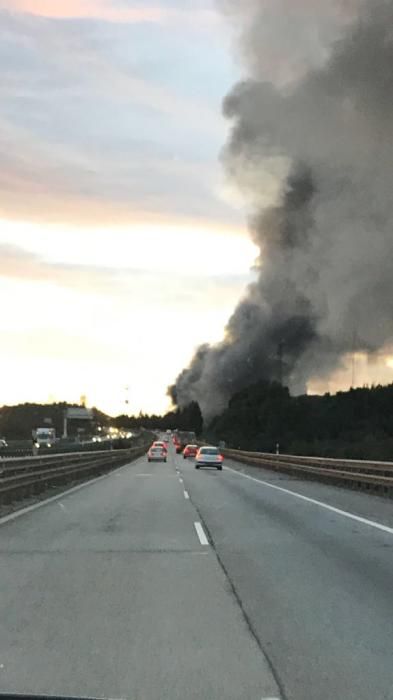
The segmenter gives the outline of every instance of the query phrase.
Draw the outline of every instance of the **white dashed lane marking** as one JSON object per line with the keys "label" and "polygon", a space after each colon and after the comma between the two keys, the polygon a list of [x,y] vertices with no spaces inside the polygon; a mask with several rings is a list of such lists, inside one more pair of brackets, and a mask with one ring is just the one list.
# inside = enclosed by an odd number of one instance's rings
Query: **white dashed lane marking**
{"label": "white dashed lane marking", "polygon": [[194,522],[194,524],[200,543],[205,546],[209,544],[209,543],[203,528],[200,522]]}

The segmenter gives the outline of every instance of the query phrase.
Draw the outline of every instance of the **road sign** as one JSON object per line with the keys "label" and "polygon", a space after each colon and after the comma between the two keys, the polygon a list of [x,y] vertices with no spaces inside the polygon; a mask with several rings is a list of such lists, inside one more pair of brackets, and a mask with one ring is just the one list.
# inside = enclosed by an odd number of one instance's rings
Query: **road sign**
{"label": "road sign", "polygon": [[93,415],[92,410],[84,407],[71,407],[66,410],[66,418],[70,420],[89,420],[89,421],[93,419]]}

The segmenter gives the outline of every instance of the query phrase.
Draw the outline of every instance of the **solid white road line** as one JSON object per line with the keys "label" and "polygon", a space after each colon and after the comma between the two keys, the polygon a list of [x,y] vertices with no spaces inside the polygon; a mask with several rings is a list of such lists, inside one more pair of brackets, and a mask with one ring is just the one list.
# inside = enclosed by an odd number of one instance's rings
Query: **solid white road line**
{"label": "solid white road line", "polygon": [[59,493],[59,494],[53,496],[40,501],[24,508],[22,508],[10,514],[0,518],[0,526],[16,519],[35,510],[60,499],[83,488],[91,485],[110,476],[115,475],[122,470],[135,463],[131,462],[112,471],[84,482]]}
{"label": "solid white road line", "polygon": [[237,475],[255,482],[261,485],[284,493],[327,510],[357,522],[364,524],[373,528],[393,535],[393,528],[362,517],[334,507],[321,501],[305,496],[299,493],[270,483],[256,478],[232,468],[226,466],[225,469],[232,472]]}
{"label": "solid white road line", "polygon": [[184,492],[184,498],[187,500],[189,500],[189,495],[187,491],[185,489]]}
{"label": "solid white road line", "polygon": [[208,545],[209,543],[203,528],[200,522],[194,522],[194,525],[201,545]]}

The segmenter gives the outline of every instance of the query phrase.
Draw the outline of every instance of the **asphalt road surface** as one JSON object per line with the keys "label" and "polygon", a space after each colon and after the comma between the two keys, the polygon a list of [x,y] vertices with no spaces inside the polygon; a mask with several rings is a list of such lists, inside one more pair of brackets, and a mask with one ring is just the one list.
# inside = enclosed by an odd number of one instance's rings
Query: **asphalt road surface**
{"label": "asphalt road surface", "polygon": [[224,471],[198,470],[171,450],[167,464],[148,464],[145,458],[8,522],[0,522],[0,691],[106,696],[145,700],[167,699],[250,700],[281,698],[291,700],[393,700],[393,508],[390,502],[379,498],[229,463]]}

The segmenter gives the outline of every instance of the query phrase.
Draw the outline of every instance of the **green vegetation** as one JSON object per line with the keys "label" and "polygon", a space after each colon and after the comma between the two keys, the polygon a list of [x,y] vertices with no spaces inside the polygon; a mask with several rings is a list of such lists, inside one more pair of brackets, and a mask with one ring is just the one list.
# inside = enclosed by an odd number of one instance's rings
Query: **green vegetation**
{"label": "green vegetation", "polygon": [[[63,432],[63,421],[65,409],[79,405],[63,403],[45,404],[26,403],[13,406],[6,406],[0,407],[0,437],[5,437],[11,440],[31,440],[33,429],[46,426],[55,428],[57,436],[61,436]],[[93,433],[96,425],[106,426],[110,423],[110,419],[107,415],[93,408],[93,420],[90,422],[74,420],[69,423],[69,435],[77,434],[78,428],[87,429]]]}
{"label": "green vegetation", "polygon": [[228,447],[271,452],[275,451],[275,445],[279,442],[281,452],[297,454],[360,459],[393,460],[393,385],[354,389],[334,395],[291,397],[287,388],[275,383],[259,382],[234,395],[224,413],[212,421],[205,434],[212,441],[225,440]]}
{"label": "green vegetation", "polygon": [[[99,426],[104,427],[109,425],[130,430],[142,428],[148,430],[156,428],[161,430],[176,429],[187,431],[195,431],[197,435],[201,433],[203,424],[202,417],[198,404],[192,403],[183,409],[176,409],[163,416],[147,415],[141,413],[136,418],[123,415],[113,418],[101,412],[95,408],[92,409],[93,420],[91,422],[74,420],[69,421],[68,432],[70,436],[78,434],[78,429],[85,430],[90,434],[94,434]],[[59,438],[62,434],[64,412],[66,408],[77,406],[77,404],[58,403],[45,405],[41,404],[26,403],[13,406],[6,406],[0,407],[0,437],[4,437],[8,440],[31,440],[32,430],[42,426],[54,427]]]}
{"label": "green vegetation", "polygon": [[125,427],[129,429],[143,427],[146,429],[172,430],[177,429],[183,431],[194,431],[197,436],[201,434],[203,426],[203,421],[201,412],[199,406],[196,402],[192,402],[183,409],[179,408],[169,412],[163,416],[149,415],[141,413],[136,417],[130,417],[122,415],[114,419],[113,424],[117,427]]}
{"label": "green vegetation", "polygon": [[[393,385],[356,389],[334,395],[291,397],[287,388],[276,383],[258,382],[233,396],[224,412],[213,420],[204,432],[204,439],[214,443],[224,440],[228,447],[269,452],[274,452],[278,442],[282,453],[351,458],[393,460]],[[202,434],[203,424],[201,412],[196,402],[182,409],[178,408],[162,416],[141,414],[134,416],[123,415],[113,418],[95,409],[90,429],[93,433],[97,426],[114,426],[131,430],[167,430],[195,431],[198,436]],[[50,405],[28,404],[0,407],[0,436],[11,440],[22,439],[31,439],[31,430],[39,426],[50,425],[55,428],[58,436],[62,434],[64,408],[69,404],[59,403]],[[72,425],[72,431],[76,432],[79,426],[76,420]],[[86,429],[86,422],[81,422],[81,427]]]}

